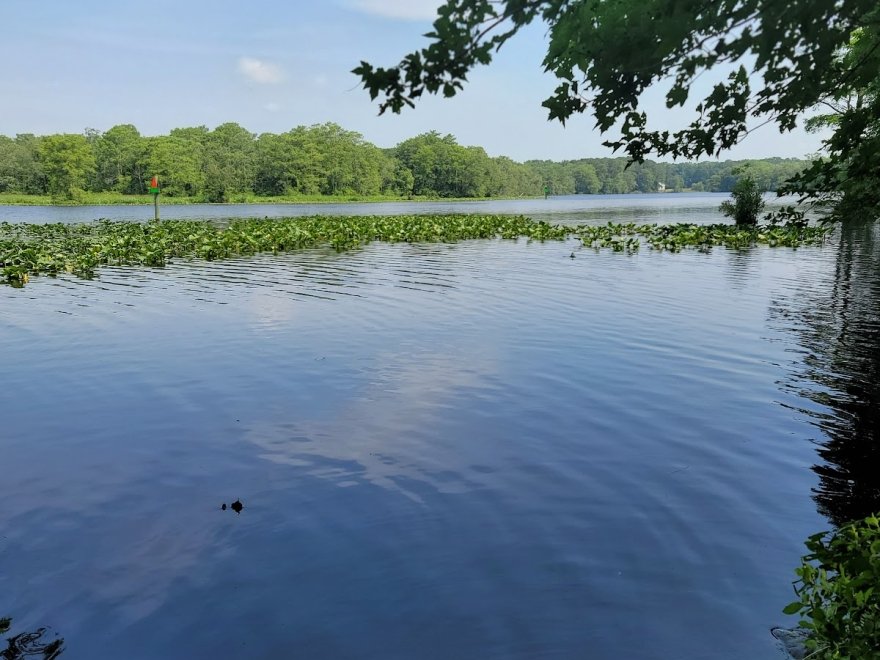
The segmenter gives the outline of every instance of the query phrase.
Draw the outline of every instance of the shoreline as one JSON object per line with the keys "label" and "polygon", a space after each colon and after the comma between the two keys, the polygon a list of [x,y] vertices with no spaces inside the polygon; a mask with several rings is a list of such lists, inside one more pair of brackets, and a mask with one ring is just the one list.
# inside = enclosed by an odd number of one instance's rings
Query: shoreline
{"label": "shoreline", "polygon": [[[317,197],[293,198],[274,197],[258,198],[253,197],[239,201],[213,202],[202,201],[190,198],[174,197],[160,198],[160,206],[221,206],[242,205],[255,206],[264,205],[291,206],[345,204],[422,203],[477,202],[536,200],[545,199],[544,195],[503,197],[386,197],[360,198],[321,196]],[[86,197],[79,201],[52,201],[51,196],[10,194],[0,193],[0,206],[73,208],[95,206],[153,206],[152,196],[147,195],[131,196],[127,195]],[[614,193],[613,196],[675,195],[692,193],[709,194],[730,194],[721,192],[684,190],[678,191]],[[586,198],[608,196],[604,193],[569,195],[550,195],[549,199],[574,196]]]}
{"label": "shoreline", "polygon": [[[293,199],[270,197],[259,199],[252,198],[239,201],[217,202],[209,202],[186,198],[168,197],[160,200],[160,206],[191,206],[195,205],[218,206],[247,205],[251,206],[268,205],[282,205],[301,206],[305,205],[411,203],[483,202],[488,201],[512,201],[542,199],[543,196],[496,197],[475,197],[471,198],[449,197],[428,198],[424,197],[411,198],[401,197],[375,198],[338,198],[326,197]],[[7,199],[0,193],[0,206],[13,206],[30,207],[39,206],[65,208],[96,206],[153,206],[153,199],[148,196],[135,196],[132,200],[123,197],[86,199],[79,201],[54,202],[47,196],[10,195],[11,199]]]}

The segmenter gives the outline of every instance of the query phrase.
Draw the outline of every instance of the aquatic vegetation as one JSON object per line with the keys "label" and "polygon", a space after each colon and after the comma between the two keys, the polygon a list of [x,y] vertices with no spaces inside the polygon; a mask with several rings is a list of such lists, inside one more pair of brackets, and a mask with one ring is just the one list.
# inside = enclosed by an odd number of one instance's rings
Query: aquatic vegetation
{"label": "aquatic vegetation", "polygon": [[772,247],[796,247],[823,243],[831,229],[825,227],[814,227],[791,224],[778,226],[751,226],[747,227],[725,224],[702,225],[688,224],[659,225],[655,224],[609,224],[601,226],[577,226],[572,233],[579,237],[585,247],[599,248],[609,248],[615,251],[636,252],[643,243],[653,250],[679,251],[685,248],[696,248],[704,251],[716,246],[739,249],[760,245]]}
{"label": "aquatic vegetation", "polygon": [[809,633],[803,642],[811,657],[817,660],[849,658],[877,658],[877,638],[880,633],[880,591],[876,588],[880,582],[880,522],[876,516],[870,516],[862,520],[845,525],[833,533],[820,533],[810,537],[806,543],[809,552],[796,572],[798,578],[794,586],[798,599],[785,608],[785,614],[800,614],[800,627]]}
{"label": "aquatic vegetation", "polygon": [[443,216],[310,217],[275,220],[247,219],[235,220],[224,226],[205,221],[162,221],[143,224],[105,221],[80,225],[58,224],[37,225],[0,223],[0,273],[3,281],[16,286],[26,284],[32,275],[69,273],[85,278],[94,277],[97,268],[105,265],[162,267],[170,260],[180,258],[197,258],[213,260],[264,253],[280,253],[324,245],[330,246],[339,251],[354,249],[373,241],[398,242],[450,242],[469,239],[529,237],[538,240],[562,240],[570,234],[570,229],[532,221],[520,216],[449,215]]}
{"label": "aquatic vegetation", "polygon": [[644,225],[639,227],[639,233],[653,249],[661,250],[676,251],[686,248],[708,249],[714,246],[722,246],[733,249],[740,249],[760,245],[795,248],[804,245],[814,245],[823,243],[832,229],[825,227],[811,227],[793,223],[784,225],[748,226],[724,224],[703,225],[687,224],[665,225]]}
{"label": "aquatic vegetation", "polygon": [[91,279],[101,266],[133,266],[162,267],[175,258],[215,260],[266,253],[275,254],[328,245],[340,252],[358,248],[373,241],[394,242],[451,242],[473,239],[525,239],[542,241],[578,239],[587,247],[632,253],[645,245],[654,250],[676,251],[689,247],[707,250],[716,245],[742,249],[757,244],[793,247],[824,242],[829,228],[788,225],[743,228],[731,225],[647,225],[621,224],[564,226],[534,221],[522,216],[492,215],[409,215],[385,216],[316,217],[276,219],[236,219],[224,225],[207,221],[172,220],[144,223],[104,221],[84,224],[20,224],[0,223],[0,282],[22,287],[34,275],[70,274]]}
{"label": "aquatic vegetation", "polygon": [[580,225],[573,229],[573,234],[580,239],[585,247],[590,247],[597,250],[604,248],[609,248],[614,251],[631,253],[637,251],[641,244],[640,238],[642,230],[650,225],[620,224],[609,223],[605,225],[596,226]]}

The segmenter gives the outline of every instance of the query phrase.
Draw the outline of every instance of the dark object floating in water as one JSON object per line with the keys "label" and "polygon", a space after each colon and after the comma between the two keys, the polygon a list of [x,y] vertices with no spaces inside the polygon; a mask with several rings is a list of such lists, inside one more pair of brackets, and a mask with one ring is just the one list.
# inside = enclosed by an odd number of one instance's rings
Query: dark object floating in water
{"label": "dark object floating in water", "polygon": [[225,511],[227,508],[227,506],[224,502],[221,507],[221,510]]}
{"label": "dark object floating in water", "polygon": [[[59,657],[64,650],[63,639],[58,638],[47,644],[42,642],[42,637],[49,630],[44,627],[30,633],[23,633],[7,639],[8,648],[0,651],[0,659],[7,660],[15,660],[40,657],[44,660],[54,660]],[[5,633],[10,629],[11,619],[0,619],[0,633]]]}
{"label": "dark object floating in water", "polygon": [[233,510],[237,513],[241,512],[243,508],[243,504],[237,499],[230,505],[232,510]]}
{"label": "dark object floating in water", "polygon": [[771,629],[771,634],[779,641],[782,648],[793,660],[801,660],[806,657],[807,651],[805,643],[808,637],[807,631],[799,629],[787,629],[775,627]]}

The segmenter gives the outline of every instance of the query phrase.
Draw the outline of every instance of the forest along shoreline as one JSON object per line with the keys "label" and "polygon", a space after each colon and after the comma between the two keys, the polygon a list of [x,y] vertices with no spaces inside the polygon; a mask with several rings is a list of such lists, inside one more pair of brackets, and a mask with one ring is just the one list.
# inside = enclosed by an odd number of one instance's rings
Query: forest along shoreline
{"label": "forest along shoreline", "polygon": [[668,191],[729,192],[744,173],[751,177],[762,190],[773,191],[808,165],[808,161],[788,158],[730,161],[629,163],[627,158],[586,158],[566,161],[530,160],[519,162],[505,156],[490,156],[482,147],[460,145],[454,137],[433,131],[407,139],[390,148],[381,148],[365,140],[362,135],[332,123],[298,127],[281,134],[255,134],[236,123],[224,123],[211,130],[204,126],[173,129],[168,135],[144,136],[131,124],[117,125],[103,133],[89,128],[83,134],[19,135],[11,137],[0,135],[0,204],[60,203],[107,204],[130,203],[130,197],[141,195],[149,202],[150,180],[157,176],[164,204],[179,200],[191,203],[264,202],[274,198],[282,202],[347,201],[388,201],[394,199],[482,199],[541,197],[546,195],[651,193]]}

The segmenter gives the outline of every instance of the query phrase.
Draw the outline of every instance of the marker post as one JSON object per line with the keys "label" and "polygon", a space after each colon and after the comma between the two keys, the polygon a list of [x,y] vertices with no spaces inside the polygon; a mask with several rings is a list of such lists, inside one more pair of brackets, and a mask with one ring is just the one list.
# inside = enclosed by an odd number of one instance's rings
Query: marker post
{"label": "marker post", "polygon": [[154,200],[154,218],[157,222],[160,218],[158,200],[160,192],[158,180],[158,176],[153,176],[150,183],[150,192],[153,196]]}

